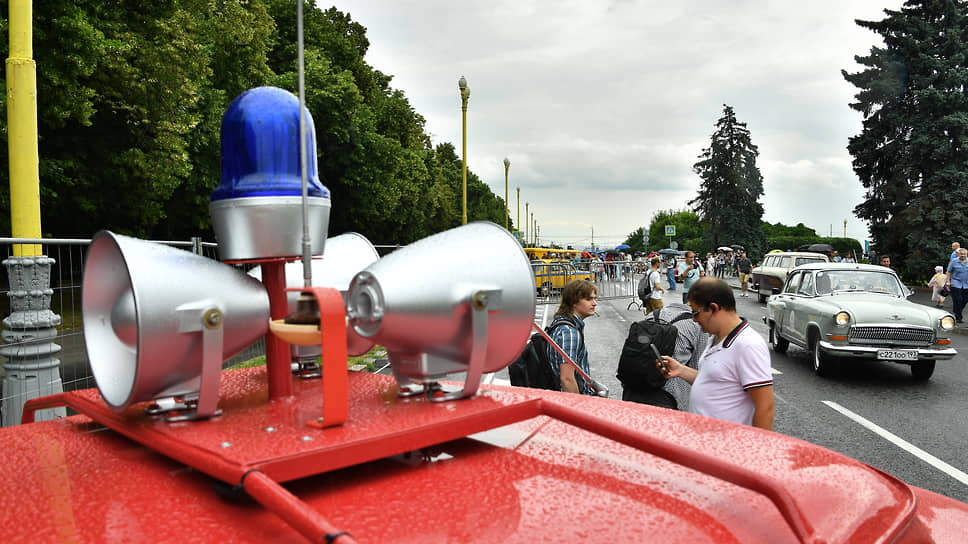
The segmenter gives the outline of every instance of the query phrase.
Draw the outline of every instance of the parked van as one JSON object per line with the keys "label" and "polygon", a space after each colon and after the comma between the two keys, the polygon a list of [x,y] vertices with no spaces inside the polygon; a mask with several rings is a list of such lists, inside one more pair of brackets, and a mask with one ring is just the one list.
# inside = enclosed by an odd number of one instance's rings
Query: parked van
{"label": "parked van", "polygon": [[829,258],[825,254],[810,252],[777,252],[765,254],[761,264],[752,269],[752,287],[758,294],[758,299],[761,303],[766,302],[768,297],[781,289],[786,279],[788,272],[797,266],[808,263],[829,262]]}

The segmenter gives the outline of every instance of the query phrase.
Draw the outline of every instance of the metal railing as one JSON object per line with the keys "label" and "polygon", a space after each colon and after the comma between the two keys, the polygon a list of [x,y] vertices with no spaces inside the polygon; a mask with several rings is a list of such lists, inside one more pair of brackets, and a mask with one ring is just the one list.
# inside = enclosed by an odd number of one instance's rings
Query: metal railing
{"label": "metal railing", "polygon": [[562,289],[570,282],[579,279],[591,281],[598,289],[598,300],[628,298],[632,299],[636,296],[638,279],[642,276],[634,272],[633,263],[601,263],[583,260],[576,262],[555,262],[535,261],[531,262],[538,302],[542,304],[554,304],[560,302]]}

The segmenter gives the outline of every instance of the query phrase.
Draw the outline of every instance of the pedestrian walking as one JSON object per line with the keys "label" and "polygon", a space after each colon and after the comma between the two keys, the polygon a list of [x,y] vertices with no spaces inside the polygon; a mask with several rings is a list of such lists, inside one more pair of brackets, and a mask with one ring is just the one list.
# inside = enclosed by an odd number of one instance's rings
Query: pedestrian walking
{"label": "pedestrian walking", "polygon": [[953,303],[953,311],[957,323],[963,323],[963,310],[968,299],[968,260],[968,250],[960,247],[957,251],[957,258],[949,263],[945,284],[950,290]]}
{"label": "pedestrian walking", "polygon": [[945,296],[942,294],[946,283],[946,277],[942,266],[936,266],[934,276],[929,281],[927,285],[932,288],[932,295],[931,299],[935,302],[935,308],[942,308],[944,303]]}

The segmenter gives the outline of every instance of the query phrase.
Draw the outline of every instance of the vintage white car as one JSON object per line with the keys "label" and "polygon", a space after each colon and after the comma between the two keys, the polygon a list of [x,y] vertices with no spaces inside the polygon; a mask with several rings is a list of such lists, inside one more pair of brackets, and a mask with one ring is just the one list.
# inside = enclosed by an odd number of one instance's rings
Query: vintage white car
{"label": "vintage white car", "polygon": [[945,311],[913,303],[906,299],[911,293],[891,268],[871,265],[847,263],[816,263],[799,266],[790,272],[781,290],[769,298],[764,322],[769,326],[770,343],[776,352],[783,354],[791,343],[809,350],[812,355],[814,370],[819,375],[826,375],[836,361],[865,358],[910,365],[914,378],[924,380],[932,375],[937,360],[950,359],[957,354],[950,341],[956,318]]}

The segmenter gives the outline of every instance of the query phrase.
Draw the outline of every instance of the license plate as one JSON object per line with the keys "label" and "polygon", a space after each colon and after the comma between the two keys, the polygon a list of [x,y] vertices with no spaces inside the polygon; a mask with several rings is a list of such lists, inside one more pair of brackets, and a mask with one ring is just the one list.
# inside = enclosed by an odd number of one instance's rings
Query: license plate
{"label": "license plate", "polygon": [[882,360],[907,360],[914,361],[918,359],[918,350],[877,350],[877,359]]}

